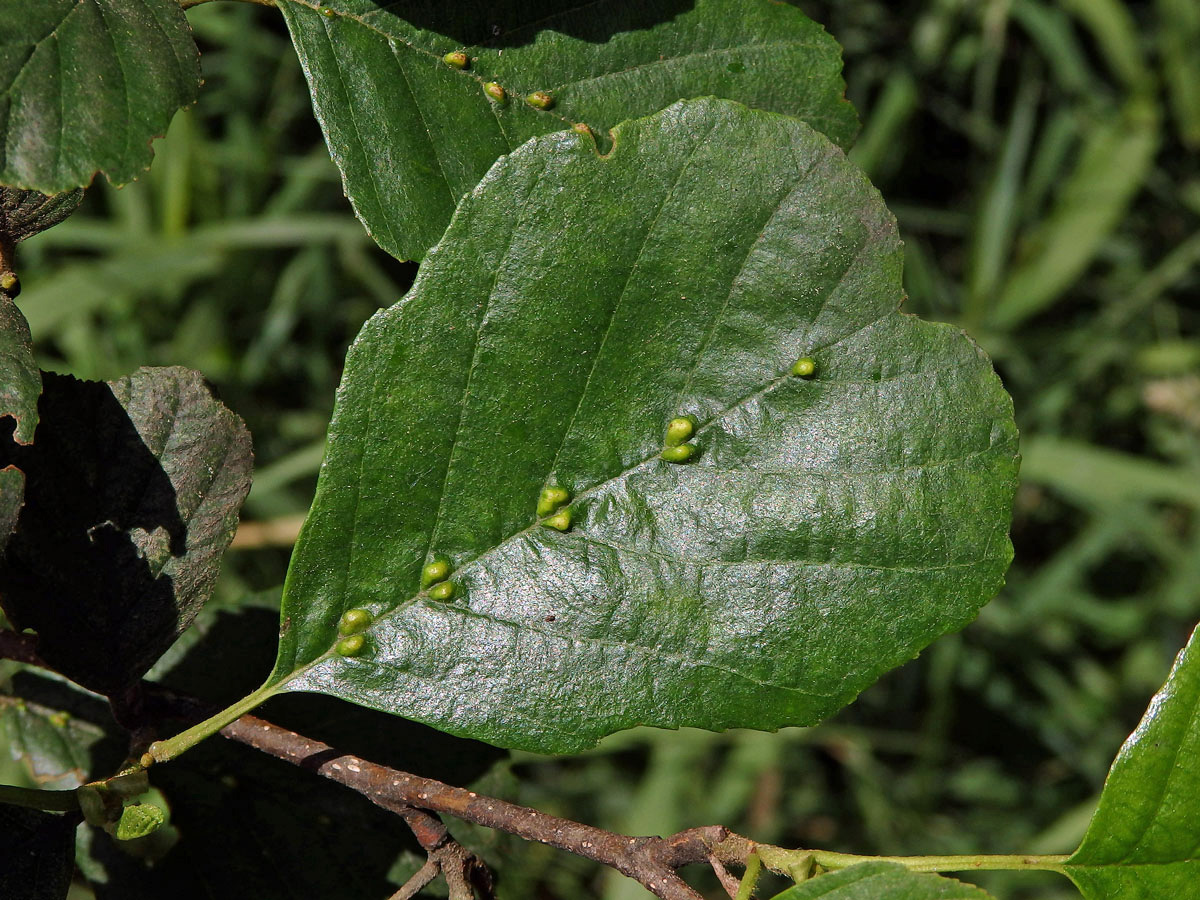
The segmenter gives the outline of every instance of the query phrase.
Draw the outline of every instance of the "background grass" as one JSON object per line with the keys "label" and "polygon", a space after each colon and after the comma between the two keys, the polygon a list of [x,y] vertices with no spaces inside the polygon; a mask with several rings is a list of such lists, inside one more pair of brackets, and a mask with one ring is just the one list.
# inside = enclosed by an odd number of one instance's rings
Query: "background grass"
{"label": "background grass", "polygon": [[[636,731],[612,737],[593,753],[562,760],[519,755],[490,775],[489,788],[548,811],[627,831],[661,833],[716,821],[765,841],[864,853],[1067,852],[1079,840],[1112,757],[1200,615],[1200,13],[1193,0],[907,0],[798,2],[845,46],[847,89],[865,125],[852,157],[869,172],[898,217],[907,248],[908,311],[963,325],[991,354],[1015,401],[1025,461],[1012,532],[1018,555],[1005,590],[966,631],[938,642],[917,661],[891,674],[825,726],[777,734]],[[119,191],[96,183],[77,216],[21,247],[22,297],[44,368],[107,379],[142,365],[183,364],[203,371],[256,438],[257,474],[244,517],[277,523],[285,536],[309,505],[344,351],[366,316],[401,297],[416,271],[375,249],[351,214],[315,123],[296,57],[274,10],[210,3],[188,13],[202,45],[206,84],[197,107],[178,115],[145,178]],[[462,834],[501,861],[502,897],[619,899],[649,896],[639,887],[563,854],[463,828]],[[235,550],[227,559],[217,601],[225,604],[283,581],[287,547]],[[1077,897],[1056,876],[997,873],[980,881],[1004,899]]]}

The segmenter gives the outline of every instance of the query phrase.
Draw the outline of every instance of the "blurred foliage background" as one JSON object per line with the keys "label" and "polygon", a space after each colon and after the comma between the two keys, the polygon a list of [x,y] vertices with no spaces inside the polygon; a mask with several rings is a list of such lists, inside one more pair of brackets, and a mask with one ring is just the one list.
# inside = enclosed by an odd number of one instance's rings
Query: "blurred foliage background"
{"label": "blurred foliage background", "polygon": [[[1194,0],[804,0],[796,3],[844,44],[847,88],[865,126],[851,157],[867,170],[898,217],[907,248],[908,311],[961,325],[990,352],[1014,399],[1025,461],[1012,532],[1017,556],[1005,589],[974,624],[890,675],[827,724],[775,734],[636,731],[612,737],[594,752],[575,758],[513,757],[484,776],[489,789],[544,810],[631,833],[663,833],[715,821],[764,841],[864,853],[1070,852],[1081,837],[1109,763],[1200,614],[1200,8]],[[202,48],[206,83],[197,106],[178,115],[147,176],[120,191],[98,181],[74,218],[21,246],[22,297],[43,367],[99,380],[145,365],[183,364],[203,371],[256,438],[257,474],[243,517],[268,527],[245,530],[226,562],[216,605],[235,616],[243,597],[281,584],[290,537],[310,501],[345,349],[367,316],[402,296],[416,271],[377,250],[353,217],[315,123],[300,69],[277,13],[258,6],[213,3],[189,11]],[[624,900],[649,896],[637,886],[559,852],[460,827],[459,833],[499,863],[502,897]],[[996,873],[979,882],[1009,900],[1077,897],[1069,883],[1052,875]],[[397,883],[419,860],[403,856],[391,873]],[[262,671],[274,653],[268,630]]]}

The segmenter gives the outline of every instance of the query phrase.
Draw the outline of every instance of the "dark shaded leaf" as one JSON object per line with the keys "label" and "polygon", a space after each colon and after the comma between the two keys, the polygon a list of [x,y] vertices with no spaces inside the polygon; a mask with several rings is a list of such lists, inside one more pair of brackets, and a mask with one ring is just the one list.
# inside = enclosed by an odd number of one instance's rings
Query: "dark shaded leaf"
{"label": "dark shaded leaf", "polygon": [[[875,190],[829,141],[800,121],[717,100],[687,102],[617,128],[614,152],[601,158],[573,131],[536,139],[499,162],[464,203],[406,299],[370,320],[349,354],[313,510],[297,545],[285,590],[279,661],[269,685],[331,694],[504,746],[572,752],[631,725],[774,728],[818,721],[935,638],[967,623],[999,587],[1012,553],[1006,534],[1018,467],[1011,404],[983,353],[958,330],[899,314],[901,253],[894,222]],[[686,414],[696,421],[695,459],[681,466],[660,459],[667,421]],[[535,512],[541,489],[553,482],[571,491],[573,524],[564,532],[541,526]],[[357,656],[335,653],[339,616],[362,606],[377,616]],[[422,567],[435,557],[448,559],[456,592],[448,603],[421,586]],[[800,356],[815,359],[815,378],[794,378],[789,369]]]}
{"label": "dark shaded leaf", "polygon": [[[0,424],[5,424],[4,439],[27,445],[32,442],[38,421],[38,401],[42,385],[41,375],[34,360],[30,331],[22,313],[11,300],[0,296]],[[9,423],[2,421],[10,417],[16,421]]]}
{"label": "dark shaded leaf", "polygon": [[9,462],[22,470],[27,477],[26,503],[0,569],[5,612],[16,627],[37,630],[40,654],[54,667],[86,687],[113,694],[136,681],[190,623],[211,592],[222,554],[236,529],[238,508],[248,489],[252,462],[249,437],[240,419],[214,398],[198,373],[180,368],[147,369],[105,385],[47,373],[40,408],[41,419],[32,448],[13,447]]}
{"label": "dark shaded leaf", "polygon": [[0,748],[24,766],[31,781],[41,788],[55,790],[73,789],[91,780],[91,748],[105,736],[101,729],[87,721],[72,717],[68,713],[25,701],[18,697],[0,696]]}
{"label": "dark shaded leaf", "polygon": [[0,896],[7,900],[61,900],[67,896],[74,870],[75,834],[75,820],[64,815],[0,804]]}
{"label": "dark shaded leaf", "polygon": [[1067,862],[1066,870],[1088,900],[1150,900],[1195,898],[1200,882],[1200,649],[1195,632],[1178,657],[1164,687],[1154,696],[1144,717],[1119,752],[1108,774],[1097,811],[1080,846]]}
{"label": "dark shaded leaf", "polygon": [[61,222],[77,209],[84,197],[84,191],[80,189],[50,196],[34,191],[0,187],[0,242],[12,245],[24,240]]}
{"label": "dark shaded leaf", "polygon": [[[655,112],[679,99],[713,94],[804,119],[845,149],[857,130],[856,115],[843,96],[840,47],[824,30],[792,6],[768,0],[672,0],[527,3],[522,0],[456,3],[428,0],[400,4],[363,0],[287,0],[280,2],[309,81],[316,112],[358,215],[380,246],[401,259],[420,259],[440,237],[459,199],[475,185],[495,160],[533,137],[584,122],[602,134],[621,121]],[[463,49],[471,61],[465,70],[445,64],[442,55]],[[523,98],[542,90],[554,99],[549,109],[536,109]],[[492,81],[503,88],[509,99],[498,104],[483,91]]]}
{"label": "dark shaded leaf", "polygon": [[[384,898],[396,889],[391,873],[397,856],[414,853],[424,857],[401,819],[348,790],[310,772],[216,737],[167,765],[151,768],[151,780],[168,798],[172,824],[180,830],[177,844],[150,869],[125,855],[104,833],[92,833],[86,842],[92,863],[83,867],[101,900],[159,900],[163,897],[252,897],[257,900]],[[324,697],[291,695],[272,699],[262,711],[269,720],[375,761],[458,784],[470,784],[502,756],[494,748],[442,734],[407,721]],[[237,610],[204,610],[186,639],[194,641],[185,656],[161,674],[162,682],[177,690],[203,691],[205,696],[233,700],[255,687],[270,662],[278,623],[277,611],[251,605]]]}
{"label": "dark shaded leaf", "polygon": [[811,879],[774,896],[771,900],[815,900],[820,897],[829,900],[923,900],[988,900],[992,896],[979,888],[953,879],[933,874],[912,872],[897,863],[876,862],[857,865]]}
{"label": "dark shaded leaf", "polygon": [[[9,297],[0,294],[0,444],[9,445],[13,442],[28,444],[32,441],[38,421],[38,398],[41,392],[41,376],[33,357],[30,331],[22,314]],[[2,552],[15,527],[24,496],[25,479],[22,471],[10,465],[0,468],[0,552]]]}
{"label": "dark shaded leaf", "polygon": [[180,3],[171,0],[0,0],[0,183],[53,195],[89,184],[97,171],[103,171],[116,184],[128,182],[149,166],[152,155],[150,140],[164,133],[176,109],[195,100],[200,75],[197,51]]}

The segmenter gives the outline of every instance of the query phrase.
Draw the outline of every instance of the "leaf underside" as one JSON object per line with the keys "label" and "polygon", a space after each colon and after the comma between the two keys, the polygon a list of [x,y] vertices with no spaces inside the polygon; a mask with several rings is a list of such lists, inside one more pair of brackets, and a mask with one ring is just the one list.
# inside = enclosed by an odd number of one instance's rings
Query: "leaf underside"
{"label": "leaf underside", "polygon": [[236,529],[238,509],[249,487],[251,462],[250,438],[241,420],[214,398],[198,372],[173,368],[146,368],[110,383],[84,382],[65,376],[45,374],[38,429],[31,447],[11,447],[0,459],[25,473],[27,501],[0,565],[0,600],[13,625],[38,631],[40,655],[60,672],[92,690],[111,695],[135,682],[190,623],[212,591],[222,554]]}
{"label": "leaf underside", "polygon": [[198,54],[180,3],[169,0],[0,0],[0,183],[53,194],[88,185],[97,171],[104,171],[115,184],[129,182],[149,166],[152,155],[150,139],[163,134],[176,110],[195,99],[200,75]]}
{"label": "leaf underside", "polygon": [[873,862],[853,866],[841,871],[825,874],[792,887],[770,899],[773,900],[884,900],[988,900],[992,896],[979,888],[953,879],[933,874],[912,872],[895,863]]}
{"label": "leaf underside", "polygon": [[[760,728],[816,722],[944,632],[962,627],[998,589],[1012,552],[1006,535],[1018,464],[1011,404],[983,353],[958,330],[901,315],[901,251],[894,220],[871,185],[828,140],[797,120],[711,99],[683,103],[618,128],[608,157],[572,131],[535,139],[499,162],[463,204],[405,300],[370,320],[349,353],[315,502],[293,557],[284,596],[280,655],[268,685],[331,694],[504,746],[567,753],[632,725]],[[340,614],[363,605],[378,616],[357,658],[330,655]],[[682,466],[659,459],[666,422],[681,414],[695,417],[697,457]],[[538,490],[550,481],[571,491],[573,526],[562,534],[535,521]],[[421,566],[436,556],[449,560],[456,594],[437,603],[420,587]],[[787,374],[800,355],[817,361],[811,381]]]}
{"label": "leaf underside", "polygon": [[1097,811],[1079,848],[1067,862],[1066,870],[1088,900],[1157,900],[1168,896],[1182,900],[1200,896],[1200,816],[1196,813],[1200,787],[1200,648],[1194,632],[1161,691],[1152,699],[1145,716],[1119,752],[1108,775]]}
{"label": "leaf underside", "polygon": [[102,738],[101,730],[89,722],[43,706],[0,694],[0,748],[13,759],[22,763],[29,777],[40,789],[65,790],[76,788],[89,781],[90,748]]}
{"label": "leaf underside", "polygon": [[[316,111],[354,207],[370,234],[384,249],[402,259],[420,259],[440,237],[459,199],[473,188],[497,158],[534,137],[585,122],[602,135],[620,121],[653,113],[684,97],[719,95],[756,107],[800,117],[845,148],[857,132],[856,114],[844,97],[840,47],[823,29],[792,6],[767,0],[670,0],[527,3],[523,0],[453,3],[436,0],[387,4],[374,0],[285,0],[280,4],[308,79]],[[535,110],[522,99],[536,90],[550,92],[554,106]],[[462,49],[471,61],[462,71],[441,61],[445,53]],[[508,101],[494,102],[482,90],[489,81],[501,84]]]}

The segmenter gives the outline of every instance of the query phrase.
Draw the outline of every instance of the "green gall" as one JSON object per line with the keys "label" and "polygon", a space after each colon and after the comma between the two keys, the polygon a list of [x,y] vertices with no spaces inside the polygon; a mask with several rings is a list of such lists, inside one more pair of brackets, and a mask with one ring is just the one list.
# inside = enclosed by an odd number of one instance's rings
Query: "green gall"
{"label": "green gall", "polygon": [[540,110],[547,110],[553,107],[555,102],[553,97],[547,91],[536,91],[526,96],[525,101],[530,106]]}
{"label": "green gall", "polygon": [[21,287],[19,279],[15,272],[11,271],[0,272],[0,289],[11,298],[15,299],[20,293]]}
{"label": "green gall", "polygon": [[327,18],[333,18],[335,14],[334,10],[330,8],[322,8],[321,13]]}
{"label": "green gall", "polygon": [[165,822],[165,812],[157,806],[150,804],[132,804],[125,807],[116,826],[115,836],[118,840],[125,841],[145,837],[155,832]]}
{"label": "green gall", "polygon": [[373,622],[373,616],[368,610],[360,608],[353,608],[344,612],[339,621],[338,630],[340,635],[345,636],[359,634],[367,630]]}
{"label": "green gall", "polygon": [[462,51],[453,51],[445,54],[442,59],[445,64],[457,69],[463,70],[469,68],[470,60],[466,53]]}
{"label": "green gall", "polygon": [[691,417],[678,417],[671,420],[667,425],[665,443],[666,447],[675,447],[685,442],[693,435],[695,427]]}
{"label": "green gall", "polygon": [[543,520],[541,524],[561,532],[565,532],[569,530],[571,526],[571,513],[569,509],[564,509],[549,517]]}
{"label": "green gall", "polygon": [[488,82],[483,85],[484,92],[493,100],[498,103],[502,103],[506,102],[507,96],[505,89],[498,82]]}
{"label": "green gall", "polygon": [[70,719],[70,715],[65,711],[58,711],[49,716],[48,720],[51,725],[57,728],[65,728]]}
{"label": "green gall", "polygon": [[444,581],[448,576],[450,572],[450,566],[447,560],[438,558],[425,565],[422,570],[421,583],[421,587],[428,587],[429,585]]}
{"label": "green gall", "polygon": [[339,656],[348,657],[354,657],[360,654],[364,648],[365,644],[365,638],[361,633],[344,637],[336,643],[334,650]]}
{"label": "green gall", "polygon": [[537,515],[541,517],[551,514],[570,500],[570,493],[564,488],[556,486],[546,486],[540,493],[537,508]]}
{"label": "green gall", "polygon": [[682,463],[688,461],[693,455],[696,449],[693,445],[684,443],[674,446],[669,446],[663,449],[660,455],[662,459],[674,463]]}
{"label": "green gall", "polygon": [[455,586],[453,582],[443,581],[430,589],[428,594],[431,599],[438,601],[447,601],[451,599],[455,592]]}
{"label": "green gall", "polygon": [[805,378],[811,377],[815,373],[816,365],[814,360],[809,357],[802,357],[793,364],[790,371],[792,375]]}
{"label": "green gall", "polygon": [[592,137],[592,130],[586,123],[580,122],[573,124],[572,129],[578,134],[585,137]]}

